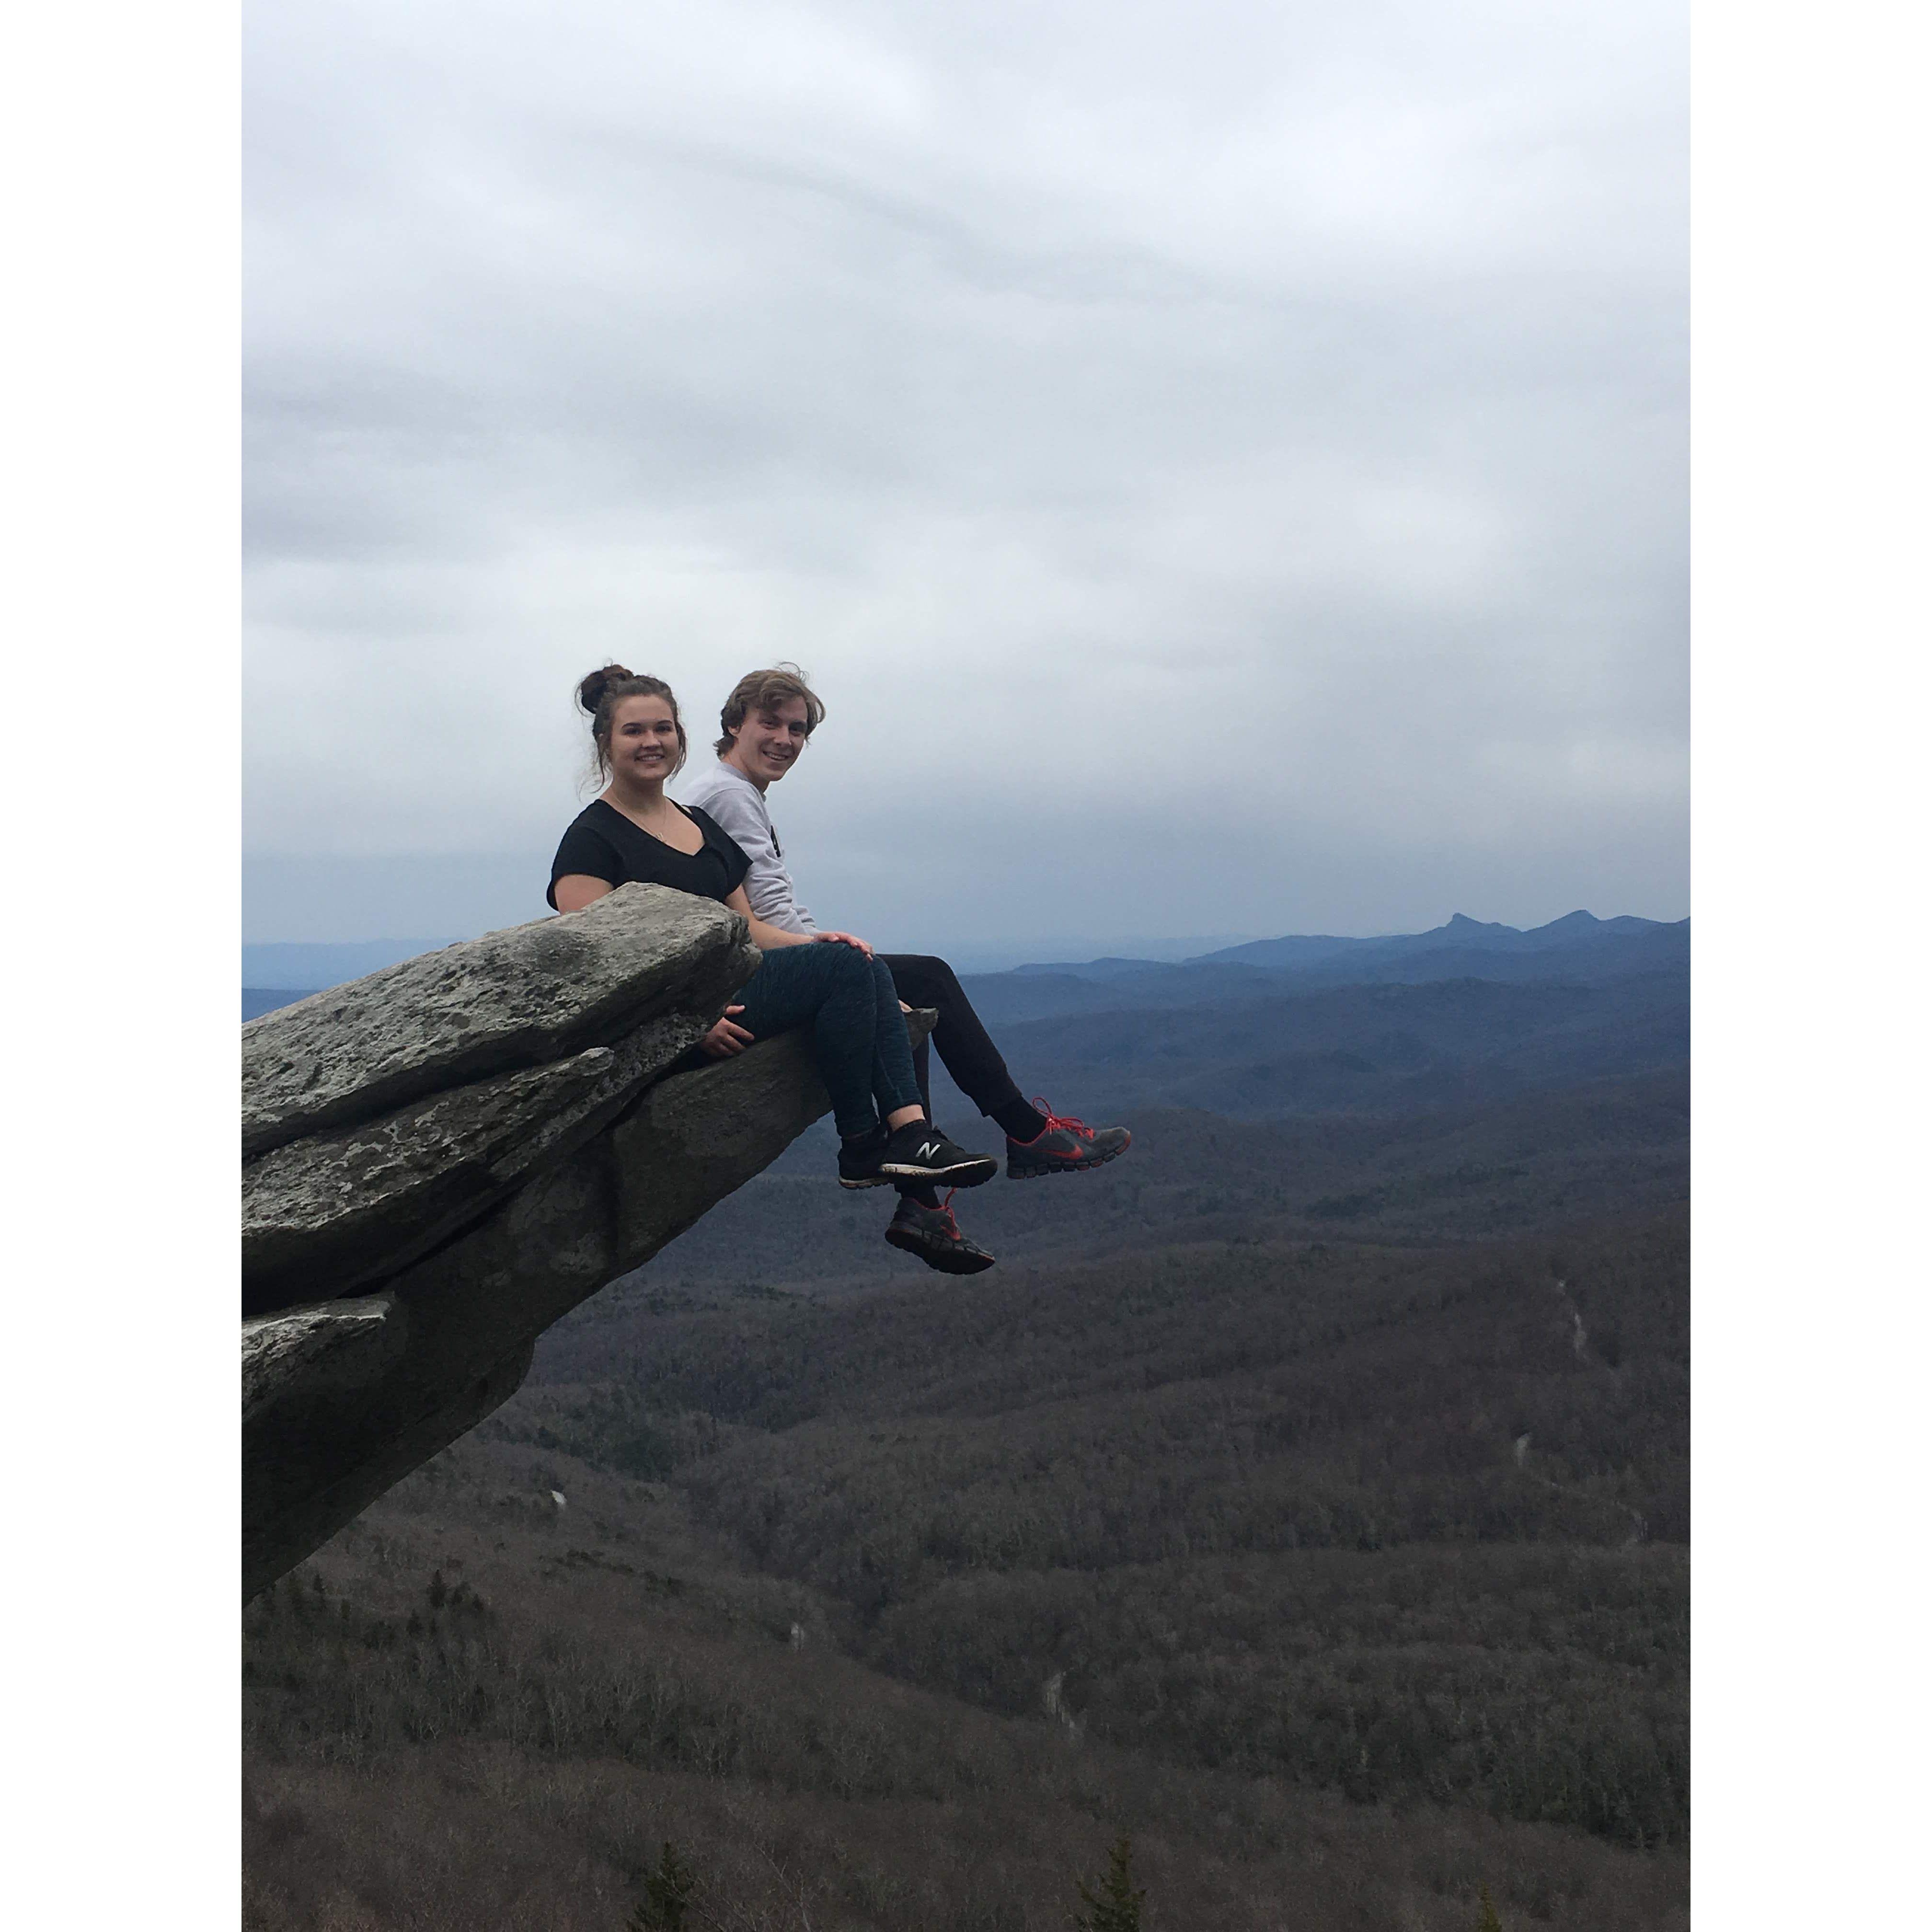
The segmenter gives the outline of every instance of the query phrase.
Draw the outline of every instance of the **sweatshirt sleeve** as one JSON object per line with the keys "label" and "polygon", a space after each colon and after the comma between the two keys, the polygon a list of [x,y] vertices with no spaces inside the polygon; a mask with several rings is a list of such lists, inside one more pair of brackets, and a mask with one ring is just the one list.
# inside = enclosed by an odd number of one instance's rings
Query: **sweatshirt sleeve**
{"label": "sweatshirt sleeve", "polygon": [[730,784],[704,787],[701,795],[692,799],[743,851],[751,864],[744,883],[748,904],[755,916],[784,930],[806,933],[817,930],[806,909],[796,903],[793,883],[777,846],[767,814],[750,788]]}

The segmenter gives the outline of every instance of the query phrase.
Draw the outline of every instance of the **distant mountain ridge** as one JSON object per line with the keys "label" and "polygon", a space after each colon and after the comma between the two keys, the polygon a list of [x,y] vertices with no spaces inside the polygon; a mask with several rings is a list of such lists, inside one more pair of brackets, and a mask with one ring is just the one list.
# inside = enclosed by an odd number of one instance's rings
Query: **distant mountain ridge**
{"label": "distant mountain ridge", "polygon": [[[1417,934],[1358,937],[1294,934],[1246,942],[1187,958],[1179,965],[1241,964],[1276,970],[1304,968],[1346,956],[1357,961],[1373,956],[1397,956],[1445,950],[1528,952],[1588,946],[1617,938],[1663,932],[1688,932],[1689,920],[1665,922],[1625,915],[1601,920],[1580,908],[1534,928],[1518,928],[1454,913],[1444,926]],[[1062,974],[1099,980],[1115,979],[1160,968],[1167,962],[1109,956],[1088,962],[1024,964],[1011,970],[1024,976]]]}
{"label": "distant mountain ridge", "polygon": [[[1530,952],[1594,946],[1614,939],[1672,929],[1671,923],[1623,915],[1602,920],[1580,909],[1540,927],[1520,930],[1499,922],[1480,922],[1456,913],[1442,926],[1420,934],[1364,939],[1295,936],[1251,942],[1206,955],[1188,964],[1231,962],[1266,966],[1298,966],[1329,960],[1345,953],[1356,959],[1370,955],[1398,956],[1446,950]],[[1675,923],[1688,928],[1688,920]]]}
{"label": "distant mountain ridge", "polygon": [[989,1024],[1000,1025],[1078,1016],[1196,1007],[1219,1001],[1296,994],[1346,986],[1420,985],[1462,979],[1519,984],[1555,980],[1590,986],[1634,974],[1688,973],[1690,921],[1667,922],[1628,916],[1600,920],[1582,911],[1527,931],[1456,916],[1442,926],[1421,934],[1358,940],[1309,934],[1247,943],[1174,964],[1109,958],[1081,964],[1036,964],[1000,974],[962,976],[976,1006]]}

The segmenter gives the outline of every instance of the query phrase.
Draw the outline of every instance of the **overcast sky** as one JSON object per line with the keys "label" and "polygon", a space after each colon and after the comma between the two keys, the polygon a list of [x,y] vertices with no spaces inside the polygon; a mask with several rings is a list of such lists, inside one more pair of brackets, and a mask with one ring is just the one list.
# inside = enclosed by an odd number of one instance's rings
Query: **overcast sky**
{"label": "overcast sky", "polygon": [[671,680],[701,746],[736,675],[780,658],[804,665],[830,712],[801,767],[771,794],[775,820],[814,912],[893,945],[983,951],[1166,936],[1416,930],[1456,912],[1528,925],[1576,908],[1676,919],[1687,912],[1686,26],[1680,4],[788,4],[280,0],[248,13],[247,936],[255,941],[453,935],[539,914],[550,851],[584,794],[574,680],[610,657]]}

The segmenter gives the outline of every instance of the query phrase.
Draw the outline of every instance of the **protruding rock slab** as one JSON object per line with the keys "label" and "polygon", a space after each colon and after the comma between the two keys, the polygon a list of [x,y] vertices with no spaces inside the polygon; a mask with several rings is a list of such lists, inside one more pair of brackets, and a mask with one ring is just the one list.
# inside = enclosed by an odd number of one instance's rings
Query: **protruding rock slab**
{"label": "protruding rock slab", "polygon": [[710,901],[658,886],[628,884],[580,911],[511,928],[401,963],[258,1018],[243,1027],[243,1154],[250,1159],[298,1138],[373,1119],[429,1096],[494,1075],[561,1059],[593,1046],[613,1044],[646,1021],[670,1010],[716,1012],[759,963],[742,918]]}
{"label": "protruding rock slab", "polygon": [[[802,1032],[764,1042],[739,1056],[659,1082],[627,1114],[562,1160],[544,1166],[470,1228],[387,1282],[384,1296],[407,1321],[407,1346],[376,1381],[303,1401],[292,1387],[244,1425],[244,1591],[251,1596],[300,1561],[404,1475],[466,1432],[519,1386],[538,1334],[606,1282],[638,1267],[772,1160],[830,1106]],[[350,1302],[278,1317],[310,1319],[322,1328]],[[919,1012],[908,1023],[915,1040],[925,1036],[934,1016]]]}
{"label": "protruding rock slab", "polygon": [[592,1048],[562,1061],[491,1077],[398,1109],[370,1122],[300,1139],[272,1150],[243,1168],[243,1306],[248,1314],[340,1293],[393,1274],[482,1215],[537,1166],[562,1156],[607,1124],[644,1085],[702,1038],[710,1016],[674,1013],[647,1022],[614,1048]]}

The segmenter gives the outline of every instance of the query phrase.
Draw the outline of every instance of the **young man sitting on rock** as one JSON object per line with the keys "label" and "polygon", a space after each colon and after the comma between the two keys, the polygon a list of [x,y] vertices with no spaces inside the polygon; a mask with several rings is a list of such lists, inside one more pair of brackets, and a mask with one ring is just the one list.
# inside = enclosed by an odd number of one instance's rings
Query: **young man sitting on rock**
{"label": "young man sitting on rock", "polygon": [[[790,772],[826,712],[794,666],[752,671],[739,681],[722,708],[716,762],[681,787],[685,802],[704,811],[741,848],[751,862],[744,884],[749,904],[759,920],[790,932],[809,934],[820,929],[798,898],[767,808],[768,789]],[[1025,1100],[948,964],[932,956],[881,955],[904,1004],[938,1010],[932,1042],[958,1087],[1006,1135],[1006,1174],[1014,1179],[1095,1168],[1126,1150],[1132,1137],[1125,1127],[1091,1128]],[[993,1257],[962,1235],[950,1210],[931,1186],[907,1184],[886,1239],[946,1272],[972,1273],[992,1264]],[[928,1044],[922,1041],[914,1053],[915,1073],[930,1118]]]}

